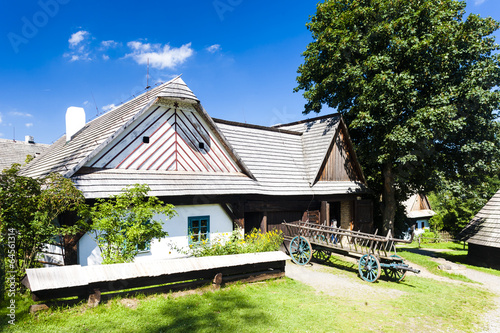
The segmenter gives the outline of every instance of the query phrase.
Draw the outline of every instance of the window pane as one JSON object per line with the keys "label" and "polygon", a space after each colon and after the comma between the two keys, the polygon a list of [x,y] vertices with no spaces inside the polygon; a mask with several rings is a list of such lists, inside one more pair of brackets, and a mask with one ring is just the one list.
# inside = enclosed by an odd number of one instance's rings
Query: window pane
{"label": "window pane", "polygon": [[210,220],[209,216],[201,216],[197,217],[188,217],[188,234],[190,235],[189,240],[190,244],[196,243],[200,243],[203,241],[209,241]]}

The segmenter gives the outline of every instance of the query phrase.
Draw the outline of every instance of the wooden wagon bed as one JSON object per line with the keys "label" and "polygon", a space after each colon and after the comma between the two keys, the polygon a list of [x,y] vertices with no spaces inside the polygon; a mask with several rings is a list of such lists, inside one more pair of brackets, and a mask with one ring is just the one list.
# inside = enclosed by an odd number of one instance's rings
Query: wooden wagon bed
{"label": "wooden wagon bed", "polygon": [[360,275],[365,281],[374,282],[379,278],[382,269],[391,278],[400,281],[405,277],[407,271],[420,272],[404,264],[404,260],[396,254],[395,243],[412,243],[413,237],[408,241],[392,237],[390,233],[386,236],[366,233],[312,223],[299,221],[289,223],[283,222],[285,241],[289,242],[289,251],[293,261],[301,266],[307,264],[313,256],[320,261],[327,261],[332,252],[338,253],[358,258]]}

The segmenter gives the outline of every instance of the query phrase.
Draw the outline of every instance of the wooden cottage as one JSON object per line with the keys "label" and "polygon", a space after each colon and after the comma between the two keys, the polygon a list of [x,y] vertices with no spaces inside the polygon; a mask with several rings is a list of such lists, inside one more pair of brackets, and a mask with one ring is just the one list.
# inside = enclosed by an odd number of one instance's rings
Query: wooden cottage
{"label": "wooden cottage", "polygon": [[[364,177],[352,147],[346,127],[341,117],[337,114],[271,127],[244,124],[211,118],[181,78],[178,77],[147,92],[87,123],[67,125],[67,134],[54,143],[46,153],[24,169],[24,175],[39,177],[51,172],[57,172],[71,179],[89,201],[119,193],[126,186],[141,183],[149,184],[151,190],[150,194],[176,206],[177,216],[165,223],[165,230],[170,234],[166,241],[152,243],[149,251],[141,254],[137,259],[170,257],[178,255],[170,245],[187,246],[191,240],[187,234],[200,233],[200,238],[212,239],[232,231],[237,224],[246,231],[259,227],[263,232],[279,227],[282,221],[306,220],[328,224],[335,223],[344,228],[368,231],[372,230],[372,205],[363,197],[367,192]],[[76,247],[68,244],[66,263],[94,264],[100,262],[100,255],[94,241],[86,234],[78,240]]]}
{"label": "wooden cottage", "polygon": [[468,257],[473,260],[496,268],[500,268],[500,189],[475,216],[471,221],[459,234],[459,238],[468,243]]}
{"label": "wooden cottage", "polygon": [[430,218],[436,214],[432,209],[428,199],[426,195],[422,194],[414,194],[404,203],[405,211],[408,225],[411,226],[415,225],[415,233],[418,234],[422,233],[430,228],[429,222]]}

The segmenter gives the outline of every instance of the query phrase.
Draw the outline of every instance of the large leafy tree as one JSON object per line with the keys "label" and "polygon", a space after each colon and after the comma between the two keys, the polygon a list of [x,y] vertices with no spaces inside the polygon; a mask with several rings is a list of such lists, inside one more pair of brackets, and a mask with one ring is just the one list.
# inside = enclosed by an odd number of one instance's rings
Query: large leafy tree
{"label": "large leafy tree", "polygon": [[24,275],[27,268],[31,268],[37,265],[37,256],[43,251],[47,244],[53,244],[57,236],[71,235],[77,232],[78,226],[67,227],[58,225],[56,218],[63,213],[77,210],[84,204],[85,200],[82,193],[76,189],[71,181],[58,174],[51,174],[46,177],[36,179],[19,175],[21,165],[15,164],[0,174],[0,244],[7,248],[8,256],[5,252],[6,270],[16,272],[19,279]]}
{"label": "large leafy tree", "polygon": [[176,213],[173,206],[169,204],[163,204],[157,197],[148,196],[149,186],[144,184],[138,184],[126,188],[119,194],[106,199],[99,198],[92,207],[85,207],[79,213],[86,218],[88,222],[86,228],[99,247],[104,264],[131,262],[140,250],[144,250],[153,238],[160,239],[169,235],[163,229],[163,220],[160,214],[167,218],[173,217]]}
{"label": "large leafy tree", "polygon": [[338,109],[350,127],[351,135],[371,188],[382,197],[381,208],[385,230],[393,229],[397,205],[411,193],[432,190],[444,179],[466,189],[499,167],[495,158],[499,148],[495,110],[499,107],[500,96],[496,88],[500,83],[499,55],[495,52],[499,48],[491,35],[500,25],[492,18],[482,18],[473,14],[464,19],[465,2],[452,0],[329,0],[318,4],[316,13],[307,25],[314,39],[303,54],[305,60],[298,70],[296,91],[303,90],[306,100],[305,113],[321,111],[323,105]]}

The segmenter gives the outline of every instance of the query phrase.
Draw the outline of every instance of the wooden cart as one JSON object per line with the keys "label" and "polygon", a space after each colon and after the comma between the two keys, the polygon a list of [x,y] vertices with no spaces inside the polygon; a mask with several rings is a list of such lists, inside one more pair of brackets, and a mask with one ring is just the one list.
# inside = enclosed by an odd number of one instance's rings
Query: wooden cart
{"label": "wooden cart", "polygon": [[385,237],[379,235],[360,232],[305,222],[299,221],[290,223],[284,222],[283,226],[285,241],[289,241],[289,252],[292,259],[297,265],[306,265],[313,257],[319,261],[328,261],[332,252],[338,253],[358,258],[359,274],[362,279],[369,282],[376,282],[380,276],[382,269],[389,278],[395,281],[402,281],[408,271],[419,273],[420,271],[405,264],[403,259],[396,254],[395,243],[411,243],[413,238],[413,232],[410,241],[392,238],[390,234]]}

